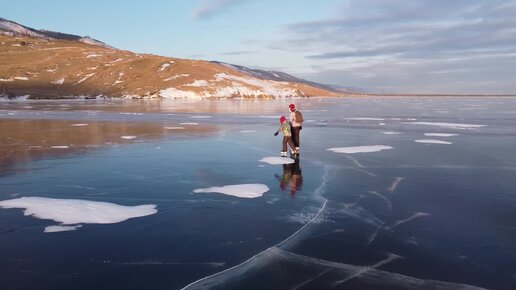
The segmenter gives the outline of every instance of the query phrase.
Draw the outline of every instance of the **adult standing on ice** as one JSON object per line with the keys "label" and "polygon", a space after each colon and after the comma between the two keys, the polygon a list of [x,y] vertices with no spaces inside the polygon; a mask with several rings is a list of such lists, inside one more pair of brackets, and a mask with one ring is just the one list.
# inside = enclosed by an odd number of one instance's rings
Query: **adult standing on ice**
{"label": "adult standing on ice", "polygon": [[300,148],[300,130],[302,129],[303,117],[301,112],[297,110],[294,104],[290,104],[289,106],[290,114],[290,122],[292,126],[292,140],[295,146],[294,154],[299,154]]}

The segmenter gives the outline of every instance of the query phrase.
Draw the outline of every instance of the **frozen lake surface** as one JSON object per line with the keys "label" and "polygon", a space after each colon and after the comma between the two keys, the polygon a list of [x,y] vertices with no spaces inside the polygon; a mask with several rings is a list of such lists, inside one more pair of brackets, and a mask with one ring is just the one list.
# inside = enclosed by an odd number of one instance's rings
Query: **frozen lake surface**
{"label": "frozen lake surface", "polygon": [[301,156],[296,159],[280,159],[281,138],[272,136],[292,100],[229,100],[196,102],[122,101],[0,101],[0,265],[2,289],[480,289],[516,289],[516,98],[379,98],[315,99],[293,100],[306,119],[301,132]]}

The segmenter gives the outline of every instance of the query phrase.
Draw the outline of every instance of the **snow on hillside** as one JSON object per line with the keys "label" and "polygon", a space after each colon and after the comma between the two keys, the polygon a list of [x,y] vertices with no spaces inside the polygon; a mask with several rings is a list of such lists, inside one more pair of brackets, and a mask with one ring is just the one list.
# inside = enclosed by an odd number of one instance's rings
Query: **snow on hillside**
{"label": "snow on hillside", "polygon": [[0,30],[4,30],[4,34],[11,35],[12,35],[16,34],[29,36],[39,38],[49,38],[44,35],[40,33],[34,31],[26,27],[10,21],[0,18]]}

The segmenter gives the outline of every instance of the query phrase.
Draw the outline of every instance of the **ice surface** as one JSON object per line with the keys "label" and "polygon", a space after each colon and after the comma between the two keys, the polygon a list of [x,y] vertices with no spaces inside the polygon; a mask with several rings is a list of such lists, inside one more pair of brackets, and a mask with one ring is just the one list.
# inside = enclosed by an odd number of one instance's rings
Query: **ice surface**
{"label": "ice surface", "polygon": [[381,132],[382,134],[389,135],[395,135],[402,134],[401,132],[387,131],[383,132]]}
{"label": "ice surface", "polygon": [[258,161],[263,162],[273,165],[284,164],[291,164],[295,162],[296,161],[291,158],[285,157],[265,157],[263,158]]}
{"label": "ice surface", "polygon": [[413,140],[418,143],[435,144],[439,144],[446,145],[453,144],[453,142],[444,141],[440,140],[432,139],[421,139],[417,140]]}
{"label": "ice surface", "polygon": [[347,120],[351,120],[368,121],[381,121],[385,120],[384,118],[380,118],[364,117],[354,117],[350,118],[344,118]]}
{"label": "ice surface", "polygon": [[436,122],[405,122],[405,124],[420,125],[435,126],[451,128],[459,129],[478,128],[484,127],[487,125],[471,124],[456,123]]}
{"label": "ice surface", "polygon": [[198,123],[192,122],[182,122],[184,123],[180,123],[180,125],[198,125]]}
{"label": "ice surface", "polygon": [[209,193],[214,192],[237,197],[244,198],[254,198],[261,197],[265,192],[269,191],[269,187],[263,184],[241,184],[237,185],[230,185],[219,187],[213,187],[207,188],[197,189],[192,192],[197,193]]}
{"label": "ice surface", "polygon": [[51,148],[56,149],[66,149],[71,148],[67,145],[53,145],[55,146],[51,146]]}
{"label": "ice surface", "polygon": [[[130,218],[141,217],[151,215],[157,213],[156,205],[150,204],[135,206],[127,206],[106,202],[72,199],[59,199],[39,197],[22,197],[20,198],[0,201],[0,207],[5,209],[16,208],[25,208],[24,215],[31,216],[41,219],[49,219],[61,223],[61,225],[69,225],[85,223],[96,224],[109,224],[122,222]],[[51,228],[48,230],[55,230],[58,228]]]}
{"label": "ice surface", "polygon": [[456,136],[459,134],[445,133],[426,133],[423,135],[431,137],[449,137]]}
{"label": "ice surface", "polygon": [[59,232],[68,231],[73,231],[83,226],[81,225],[67,226],[63,226],[56,225],[52,226],[49,226],[45,227],[44,232],[47,233]]}
{"label": "ice surface", "polygon": [[394,147],[382,145],[371,145],[367,146],[362,146],[346,147],[342,147],[330,148],[326,150],[332,151],[338,153],[345,153],[349,154],[360,153],[365,153],[378,152],[384,150],[391,149],[395,148]]}
{"label": "ice surface", "polygon": [[257,131],[254,130],[244,130],[240,131],[240,133],[253,133]]}

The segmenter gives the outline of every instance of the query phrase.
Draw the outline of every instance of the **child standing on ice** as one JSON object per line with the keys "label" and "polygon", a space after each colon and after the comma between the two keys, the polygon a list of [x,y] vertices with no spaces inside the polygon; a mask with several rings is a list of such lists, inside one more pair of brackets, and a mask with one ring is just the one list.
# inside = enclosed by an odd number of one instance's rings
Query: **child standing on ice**
{"label": "child standing on ice", "polygon": [[293,154],[295,154],[295,146],[292,141],[291,126],[290,124],[284,116],[280,116],[280,124],[281,124],[279,128],[274,134],[274,136],[277,136],[280,131],[283,132],[284,138],[283,136],[282,147],[281,156],[286,158],[287,154],[287,142],[289,146],[290,146],[292,155]]}

